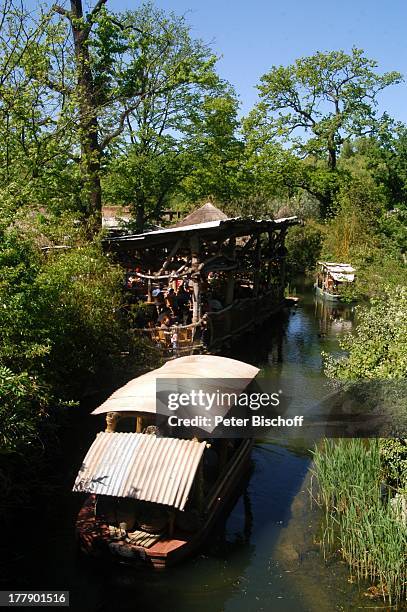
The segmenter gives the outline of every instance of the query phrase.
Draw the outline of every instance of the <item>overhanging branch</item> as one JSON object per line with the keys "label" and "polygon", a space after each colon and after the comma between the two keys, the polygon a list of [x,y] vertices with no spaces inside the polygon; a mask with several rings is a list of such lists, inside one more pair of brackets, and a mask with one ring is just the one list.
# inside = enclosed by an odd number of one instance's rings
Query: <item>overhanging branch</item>
{"label": "overhanging branch", "polygon": [[110,143],[114,139],[121,135],[124,130],[124,126],[127,118],[137,107],[144,96],[140,94],[140,97],[136,103],[123,111],[120,116],[118,127],[114,130],[105,136],[100,145],[100,150],[103,151]]}

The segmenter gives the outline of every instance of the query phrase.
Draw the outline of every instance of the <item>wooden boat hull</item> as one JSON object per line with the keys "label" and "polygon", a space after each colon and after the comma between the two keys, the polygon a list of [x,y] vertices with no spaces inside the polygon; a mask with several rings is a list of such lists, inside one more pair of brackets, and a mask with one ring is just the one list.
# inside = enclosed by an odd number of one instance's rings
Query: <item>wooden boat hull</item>
{"label": "wooden boat hull", "polygon": [[240,493],[240,487],[242,480],[250,465],[250,458],[253,440],[244,440],[236,452],[232,462],[224,470],[207,497],[208,502],[201,527],[194,533],[184,533],[177,530],[171,538],[160,540],[148,548],[131,544],[124,541],[111,541],[108,525],[95,515],[96,496],[92,495],[87,498],[79,513],[76,524],[76,529],[80,550],[85,554],[97,557],[108,556],[119,563],[131,565],[143,565],[152,569],[163,569],[173,565],[192,555],[200,548],[220,517],[229,509]]}

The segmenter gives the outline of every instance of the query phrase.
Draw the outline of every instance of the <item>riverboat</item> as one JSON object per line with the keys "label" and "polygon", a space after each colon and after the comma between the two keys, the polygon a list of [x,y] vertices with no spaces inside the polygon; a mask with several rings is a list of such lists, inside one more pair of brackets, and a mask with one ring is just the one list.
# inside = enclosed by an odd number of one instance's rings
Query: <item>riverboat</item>
{"label": "riverboat", "polygon": [[[231,508],[241,490],[242,483],[250,465],[252,439],[211,438],[212,429],[190,439],[173,437],[160,427],[156,425],[160,413],[156,396],[157,384],[172,386],[177,379],[177,388],[187,389],[189,379],[198,380],[201,389],[207,392],[214,390],[214,378],[223,391],[240,395],[257,374],[258,368],[237,360],[209,355],[193,355],[182,357],[166,362],[164,366],[131,381],[111,395],[93,414],[106,416],[106,430],[98,434],[85,457],[74,484],[73,491],[88,494],[76,520],[76,529],[80,550],[87,555],[99,557],[108,556],[121,563],[133,565],[144,565],[154,569],[162,569],[175,564],[196,552],[205,540],[221,515]],[[119,425],[132,424],[133,431],[118,431]],[[224,409],[226,415],[231,406]]]}
{"label": "riverboat", "polygon": [[340,288],[346,284],[353,283],[355,279],[355,274],[356,270],[350,265],[345,263],[339,263],[320,261],[318,261],[319,271],[314,285],[317,296],[319,296],[329,301],[341,301],[342,297]]}

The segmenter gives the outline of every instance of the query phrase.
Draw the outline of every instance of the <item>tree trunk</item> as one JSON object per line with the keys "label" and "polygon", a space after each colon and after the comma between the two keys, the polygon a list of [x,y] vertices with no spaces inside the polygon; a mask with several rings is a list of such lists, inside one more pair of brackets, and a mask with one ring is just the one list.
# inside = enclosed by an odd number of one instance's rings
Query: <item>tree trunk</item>
{"label": "tree trunk", "polygon": [[137,203],[136,206],[136,225],[137,231],[141,233],[144,231],[145,219],[145,207],[143,203]]}
{"label": "tree trunk", "polygon": [[101,153],[98,140],[99,136],[98,115],[93,76],[91,71],[88,44],[91,24],[83,20],[83,13],[82,0],[71,0],[71,24],[73,36],[77,77],[77,84],[79,119],[79,132],[81,148],[81,161],[85,184],[87,205],[86,212],[89,217],[93,217],[97,225],[101,225],[102,198],[100,177],[101,159]]}
{"label": "tree trunk", "polygon": [[337,159],[337,155],[336,148],[333,142],[329,142],[328,145],[328,166],[330,170],[334,170],[336,169]]}

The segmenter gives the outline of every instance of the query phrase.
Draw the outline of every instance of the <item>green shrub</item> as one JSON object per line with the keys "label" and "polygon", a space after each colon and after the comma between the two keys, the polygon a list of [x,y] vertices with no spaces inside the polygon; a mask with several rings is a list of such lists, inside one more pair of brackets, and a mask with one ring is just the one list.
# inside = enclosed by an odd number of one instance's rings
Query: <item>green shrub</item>
{"label": "green shrub", "polygon": [[353,333],[346,336],[340,341],[341,348],[347,352],[347,357],[337,359],[326,355],[325,367],[328,377],[347,380],[368,379],[402,379],[406,377],[407,369],[407,345],[405,341],[407,334],[407,288],[399,286],[395,290],[391,287],[386,288],[381,299],[376,298],[372,299],[370,307],[364,306],[357,307],[357,324]]}
{"label": "green shrub", "polygon": [[380,439],[379,443],[381,459],[383,474],[383,478],[393,487],[404,490],[407,490],[407,439]]}
{"label": "green shrub", "polygon": [[123,353],[129,354],[132,371],[136,372],[146,360],[144,343],[130,334],[120,313],[122,306],[122,271],[104,254],[99,241],[86,242],[75,227],[67,225],[58,229],[40,221],[41,230],[65,240],[66,249],[41,252],[37,245],[37,227],[30,233],[7,228],[0,235],[0,306],[3,314],[0,323],[0,363],[17,373],[27,372],[50,388],[55,396],[64,400],[80,398],[86,388],[97,385],[99,380],[108,373],[113,378],[115,372],[123,377],[124,369]]}
{"label": "green shrub", "polygon": [[286,261],[287,265],[287,271],[290,278],[310,271],[314,269],[317,261],[320,256],[322,245],[322,232],[320,227],[311,221],[302,226],[297,226],[290,229],[287,235],[286,241],[287,255]]}
{"label": "green shrub", "polygon": [[28,446],[36,443],[40,424],[46,416],[46,407],[50,398],[45,389],[40,386],[37,380],[26,373],[15,374],[8,368],[0,365],[0,453],[5,454],[15,452],[26,451]]}
{"label": "green shrub", "polygon": [[144,302],[138,302],[140,303],[130,305],[130,313],[129,311],[132,326],[139,328],[146,328],[149,322],[154,322],[157,318],[157,310],[155,304]]}

